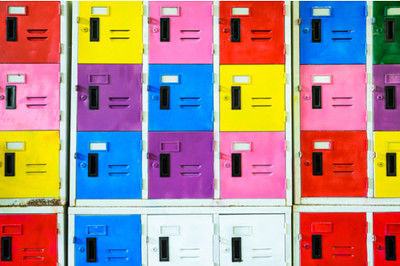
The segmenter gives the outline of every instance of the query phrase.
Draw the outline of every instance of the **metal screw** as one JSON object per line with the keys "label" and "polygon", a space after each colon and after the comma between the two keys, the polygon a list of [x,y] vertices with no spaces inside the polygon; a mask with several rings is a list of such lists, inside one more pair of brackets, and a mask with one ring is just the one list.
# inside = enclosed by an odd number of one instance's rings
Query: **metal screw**
{"label": "metal screw", "polygon": [[155,168],[158,168],[159,166],[160,165],[156,162],[153,162],[152,166]]}
{"label": "metal screw", "polygon": [[227,168],[231,167],[230,166],[230,163],[226,162],[225,164],[224,162],[224,167]]}
{"label": "metal screw", "polygon": [[151,30],[155,33],[158,32],[158,28],[154,28]]}
{"label": "metal screw", "polygon": [[305,161],[304,164],[306,166],[310,166],[310,162],[309,161]]}
{"label": "metal screw", "polygon": [[0,95],[0,100],[4,100],[5,99],[4,95]]}
{"label": "metal screw", "polygon": [[309,244],[305,244],[303,245],[304,249],[309,249],[310,247],[310,245]]}
{"label": "metal screw", "polygon": [[381,100],[385,98],[384,97],[383,95],[379,95],[378,94],[377,99]]}
{"label": "metal screw", "polygon": [[378,166],[381,167],[385,166],[384,165],[384,163],[382,162],[378,162]]}
{"label": "metal screw", "polygon": [[303,31],[304,33],[308,33],[310,31],[309,28],[304,28]]}
{"label": "metal screw", "polygon": [[86,163],[84,162],[83,162],[79,165],[83,168],[85,168],[86,167]]}
{"label": "metal screw", "polygon": [[229,96],[225,96],[224,99],[224,100],[228,101],[226,100],[229,100]]}
{"label": "metal screw", "polygon": [[79,251],[83,253],[84,251],[85,253],[85,248],[84,247],[80,247],[79,250]]}
{"label": "metal screw", "polygon": [[83,27],[85,28],[82,28],[83,33],[84,32],[88,32],[88,28],[87,27]]}
{"label": "metal screw", "polygon": [[157,100],[158,98],[158,96],[157,95],[153,95],[152,98],[153,100]]}
{"label": "metal screw", "polygon": [[224,32],[222,33],[226,33],[230,31],[229,30],[228,28],[224,28],[222,31]]}
{"label": "metal screw", "polygon": [[85,95],[83,95],[79,98],[84,101],[87,99],[87,96]]}
{"label": "metal screw", "polygon": [[305,95],[304,98],[305,100],[309,100],[310,99],[309,95]]}

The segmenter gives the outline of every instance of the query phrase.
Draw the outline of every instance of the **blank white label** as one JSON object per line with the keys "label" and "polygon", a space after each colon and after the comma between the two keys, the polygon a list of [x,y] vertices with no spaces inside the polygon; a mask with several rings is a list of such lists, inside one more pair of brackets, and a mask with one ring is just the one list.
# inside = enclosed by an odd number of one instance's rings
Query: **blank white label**
{"label": "blank white label", "polygon": [[24,148],[24,143],[22,142],[7,142],[6,145],[6,149],[9,150],[23,150]]}
{"label": "blank white label", "polygon": [[233,235],[242,236],[252,235],[251,234],[251,227],[249,226],[234,226],[233,229]]}
{"label": "blank white label", "polygon": [[245,8],[244,7],[240,8],[232,8],[232,15],[249,15],[249,8]]}
{"label": "blank white label", "polygon": [[250,77],[248,76],[233,76],[233,83],[250,83]]}
{"label": "blank white label", "polygon": [[102,151],[106,151],[107,149],[107,143],[90,143],[90,150]]}
{"label": "blank white label", "polygon": [[247,142],[243,143],[233,143],[233,151],[250,151],[251,149],[251,142]]}
{"label": "blank white label", "polygon": [[400,15],[400,8],[398,7],[390,7],[392,8],[387,8],[386,13],[387,16],[394,15]]}
{"label": "blank white label", "polygon": [[325,142],[314,142],[314,149],[331,149],[331,142],[327,141]]}
{"label": "blank white label", "polygon": [[7,76],[7,82],[10,83],[25,83],[25,75],[23,74],[10,74],[8,75]]}
{"label": "blank white label", "polygon": [[26,6],[9,6],[8,9],[8,14],[26,14],[25,7]]}
{"label": "blank white label", "polygon": [[313,8],[313,16],[330,16],[330,8]]}
{"label": "blank white label", "polygon": [[330,84],[331,82],[331,75],[316,75],[314,76],[313,77],[313,83],[317,83]]}
{"label": "blank white label", "polygon": [[160,229],[160,234],[163,235],[174,236],[179,235],[179,226],[161,226]]}
{"label": "blank white label", "polygon": [[161,79],[162,83],[177,83],[179,82],[179,78],[178,75],[162,75]]}
{"label": "blank white label", "polygon": [[107,15],[108,13],[108,7],[92,7],[91,10],[91,14],[94,15]]}
{"label": "blank white label", "polygon": [[172,16],[176,15],[175,16],[179,15],[179,11],[178,7],[162,7],[161,10],[161,14],[166,16],[170,15],[168,16]]}

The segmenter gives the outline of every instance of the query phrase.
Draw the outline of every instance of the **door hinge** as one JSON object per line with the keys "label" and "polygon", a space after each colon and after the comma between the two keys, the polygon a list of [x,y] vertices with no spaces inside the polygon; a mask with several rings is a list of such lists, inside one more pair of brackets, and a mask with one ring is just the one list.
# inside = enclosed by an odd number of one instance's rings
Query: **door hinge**
{"label": "door hinge", "polygon": [[141,8],[141,16],[145,15],[144,14],[144,6],[142,3]]}
{"label": "door hinge", "polygon": [[298,85],[298,91],[301,92],[301,85]]}
{"label": "door hinge", "polygon": [[303,19],[299,18],[297,20],[298,25],[301,25],[302,20]]}
{"label": "door hinge", "polygon": [[283,16],[286,16],[286,6],[287,5],[283,4]]}
{"label": "door hinge", "polygon": [[80,21],[80,17],[78,15],[76,18],[76,21],[79,25]]}
{"label": "door hinge", "polygon": [[62,45],[63,44],[59,43],[59,54],[63,53],[62,52]]}
{"label": "door hinge", "polygon": [[60,17],[62,14],[62,8],[61,3],[59,3],[59,7],[58,14]]}
{"label": "door hinge", "polygon": [[302,152],[300,150],[298,154],[299,158],[302,158]]}
{"label": "door hinge", "polygon": [[61,142],[59,145],[59,150],[61,150],[62,149]]}
{"label": "door hinge", "polygon": [[287,78],[286,73],[284,73],[283,84],[287,85],[286,84],[287,80],[286,76]]}

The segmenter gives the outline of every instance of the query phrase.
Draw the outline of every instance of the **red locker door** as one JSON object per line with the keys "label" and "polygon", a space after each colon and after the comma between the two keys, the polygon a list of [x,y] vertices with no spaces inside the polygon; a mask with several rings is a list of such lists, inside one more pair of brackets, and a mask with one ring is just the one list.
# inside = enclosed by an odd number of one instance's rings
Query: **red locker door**
{"label": "red locker door", "polygon": [[1,20],[0,25],[0,63],[59,63],[60,51],[60,1],[54,1],[48,2],[10,1],[8,2],[0,2],[0,16]]}
{"label": "red locker door", "polygon": [[57,224],[57,214],[22,214],[18,215],[14,214],[4,214],[0,215],[1,257],[0,265],[38,265],[53,266],[57,265],[58,260],[57,251],[57,237],[58,233]]}
{"label": "red locker door", "polygon": [[367,197],[367,136],[365,131],[301,131],[301,138],[302,163],[301,168],[301,183],[302,197]]}
{"label": "red locker door", "polygon": [[367,265],[367,226],[365,213],[300,213],[300,232],[301,236],[300,247],[301,265],[309,266],[314,265],[323,266],[321,265],[342,266],[356,266]]}
{"label": "red locker door", "polygon": [[374,247],[374,265],[377,266],[396,265],[400,265],[400,247],[399,243],[400,235],[400,213],[374,213],[373,218],[373,231],[375,236]]}
{"label": "red locker door", "polygon": [[255,1],[220,1],[220,64],[284,64],[285,46],[284,22],[285,12],[284,1],[277,2],[263,1],[259,2]]}

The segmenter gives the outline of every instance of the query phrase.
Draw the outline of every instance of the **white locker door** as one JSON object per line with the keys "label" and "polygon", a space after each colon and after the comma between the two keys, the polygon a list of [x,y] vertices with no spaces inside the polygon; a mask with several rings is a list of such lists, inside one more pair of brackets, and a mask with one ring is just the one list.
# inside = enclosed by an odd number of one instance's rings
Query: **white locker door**
{"label": "white locker door", "polygon": [[213,219],[211,215],[148,215],[148,266],[162,265],[185,266],[213,266],[213,236],[214,230]]}
{"label": "white locker door", "polygon": [[285,219],[284,214],[252,215],[220,215],[220,266],[236,265],[251,266],[264,266],[268,265],[275,266],[286,265],[285,258]]}

